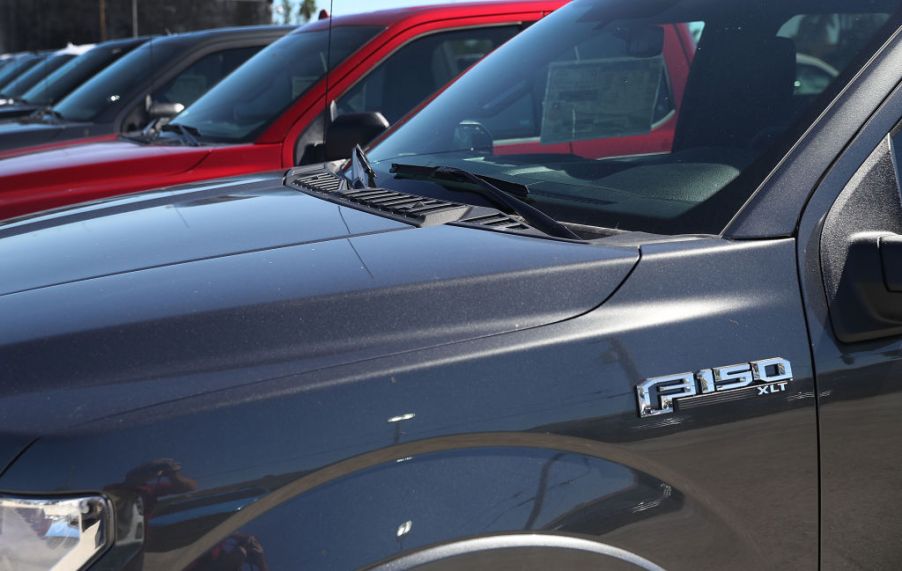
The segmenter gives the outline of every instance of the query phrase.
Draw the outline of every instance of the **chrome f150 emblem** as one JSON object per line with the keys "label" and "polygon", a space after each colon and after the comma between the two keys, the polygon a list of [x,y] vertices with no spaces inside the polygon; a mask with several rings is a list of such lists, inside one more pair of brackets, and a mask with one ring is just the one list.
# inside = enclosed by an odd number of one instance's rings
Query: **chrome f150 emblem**
{"label": "chrome f150 emblem", "polygon": [[674,413],[674,405],[681,399],[752,387],[757,389],[757,395],[765,395],[786,391],[789,382],[793,380],[791,365],[788,360],[778,357],[691,372],[649,378],[636,387],[640,417],[647,417]]}

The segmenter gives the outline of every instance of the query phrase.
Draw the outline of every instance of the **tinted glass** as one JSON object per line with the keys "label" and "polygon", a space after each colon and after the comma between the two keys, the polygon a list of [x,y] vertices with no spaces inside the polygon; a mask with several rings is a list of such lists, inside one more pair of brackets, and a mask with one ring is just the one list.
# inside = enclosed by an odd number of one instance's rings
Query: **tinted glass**
{"label": "tinted glass", "polygon": [[192,64],[152,94],[153,102],[180,103],[186,107],[194,102],[207,91],[262,48],[258,46],[233,49],[216,52],[206,55]]}
{"label": "tinted glass", "polygon": [[70,61],[52,73],[43,81],[39,83],[23,94],[21,99],[29,103],[40,105],[49,105],[59,100],[102,69],[132,49],[133,45],[111,47],[107,46],[99,46]]}
{"label": "tinted glass", "polygon": [[[196,128],[204,139],[231,142],[251,140],[325,75],[329,53],[329,30],[292,33],[270,45],[248,61],[184,112],[173,122]],[[332,65],[337,65],[378,33],[381,29],[370,27],[339,27],[332,31]]]}
{"label": "tinted glass", "polygon": [[5,86],[2,90],[2,95],[13,98],[19,98],[30,89],[46,78],[50,74],[75,58],[75,54],[58,54],[49,57],[36,65]]}
{"label": "tinted glass", "polygon": [[339,113],[351,113],[369,111],[380,111],[390,123],[394,123],[456,76],[515,35],[520,30],[513,26],[489,28],[476,28],[439,33],[414,40],[395,52],[338,100]]}
{"label": "tinted glass", "polygon": [[0,89],[5,86],[26,71],[42,60],[44,56],[33,55],[19,56],[17,59],[0,69]]}
{"label": "tinted glass", "polygon": [[669,2],[576,0],[510,41],[459,80],[423,110],[380,141],[370,153],[384,185],[396,179],[387,173],[392,162],[451,166],[529,186],[531,203],[559,220],[598,227],[668,233],[719,232],[750,193],[858,69],[898,25],[899,0],[848,2],[825,0],[678,0]]}
{"label": "tinted glass", "polygon": [[79,87],[55,106],[54,110],[68,120],[91,121],[110,108],[124,104],[126,99],[137,89],[144,85],[182,49],[172,42],[150,40],[109,66]]}

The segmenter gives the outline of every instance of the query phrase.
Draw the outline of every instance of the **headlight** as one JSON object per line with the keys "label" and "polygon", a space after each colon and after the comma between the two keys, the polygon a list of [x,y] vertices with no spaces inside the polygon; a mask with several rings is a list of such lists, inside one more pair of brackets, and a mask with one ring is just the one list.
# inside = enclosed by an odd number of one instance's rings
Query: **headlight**
{"label": "headlight", "polygon": [[107,500],[98,496],[71,498],[39,498],[0,496],[0,571],[15,570],[78,570],[94,560],[110,543],[111,527],[110,523],[111,511]]}

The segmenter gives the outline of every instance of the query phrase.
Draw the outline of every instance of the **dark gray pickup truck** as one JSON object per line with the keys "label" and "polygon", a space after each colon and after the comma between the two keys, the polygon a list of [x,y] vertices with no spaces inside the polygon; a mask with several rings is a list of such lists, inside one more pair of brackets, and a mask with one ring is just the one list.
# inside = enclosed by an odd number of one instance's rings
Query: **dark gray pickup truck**
{"label": "dark gray pickup truck", "polygon": [[[902,434],[902,196],[900,190],[902,90],[899,0],[576,0],[499,48],[425,107],[346,161],[137,194],[17,219],[0,227],[0,569],[676,569],[893,569],[902,565],[901,468],[892,454]],[[666,58],[674,24],[683,28],[684,70]],[[332,123],[345,140],[374,117],[350,116]]]}

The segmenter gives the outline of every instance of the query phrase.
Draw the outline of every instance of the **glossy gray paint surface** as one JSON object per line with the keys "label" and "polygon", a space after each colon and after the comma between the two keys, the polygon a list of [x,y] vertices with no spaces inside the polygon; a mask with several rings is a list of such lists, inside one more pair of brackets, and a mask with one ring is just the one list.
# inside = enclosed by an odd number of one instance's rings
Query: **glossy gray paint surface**
{"label": "glossy gray paint surface", "polygon": [[[28,435],[119,411],[247,382],[264,374],[288,374],[360,359],[540,326],[582,314],[602,303],[623,280],[639,258],[635,249],[581,245],[445,226],[418,229],[336,205],[281,186],[280,180],[262,179],[255,182],[196,186],[186,190],[158,192],[53,214],[56,225],[48,226],[46,217],[36,217],[1,228],[0,257],[9,260],[0,302],[5,325],[0,332],[0,358],[6,363],[0,428]],[[48,406],[43,399],[52,390],[64,391],[68,398],[48,403],[54,414],[34,416],[31,411]],[[182,380],[185,374],[197,376],[193,383]]]}
{"label": "glossy gray paint surface", "polygon": [[[223,545],[255,537],[273,567],[342,568],[372,564],[408,550],[488,533],[527,531],[576,534],[629,551],[670,569],[783,567],[814,568],[817,558],[816,435],[811,372],[790,240],[742,244],[716,239],[648,241],[634,270],[637,248],[567,243],[455,227],[391,228],[358,238],[349,234],[314,245],[353,243],[373,275],[344,272],[340,264],[357,256],[331,251],[314,276],[299,269],[316,256],[308,251],[278,263],[281,291],[301,296],[272,312],[261,297],[276,278],[254,263],[260,252],[211,258],[242,261],[232,272],[205,259],[29,290],[36,306],[69,311],[51,292],[59,289],[91,310],[82,331],[41,330],[31,367],[39,373],[55,366],[37,361],[47,349],[77,367],[51,381],[44,372],[3,399],[6,431],[29,423],[17,410],[34,410],[40,393],[43,411],[68,411],[76,401],[86,413],[60,416],[0,479],[0,489],[27,492],[105,491],[121,506],[140,495],[148,508],[146,545],[135,561],[147,569],[179,568],[195,561],[204,569]],[[634,386],[646,377],[780,355],[792,361],[795,378],[788,393],[693,407],[667,418],[639,419]],[[295,319],[292,339],[281,315],[307,316],[318,292],[352,290],[367,284],[360,302],[379,308],[406,308],[425,290],[433,316],[368,314],[352,295],[330,307],[331,323],[307,330]],[[136,480],[135,474],[162,457],[177,461],[181,489]],[[328,361],[317,358],[317,346],[336,327],[361,339],[359,344],[327,345]],[[195,300],[189,292],[217,281],[221,271],[236,298],[214,288]],[[240,320],[216,322],[207,303],[239,309]],[[62,247],[72,229],[44,221],[41,232],[61,232],[45,246]],[[258,342],[286,348],[272,360],[260,359]],[[132,556],[122,545],[100,561],[99,568]],[[245,190],[279,207],[283,194]],[[392,338],[395,344],[367,346],[366,334]],[[298,194],[305,207],[322,216],[320,201]],[[161,270],[152,290],[141,286],[142,275]],[[429,321],[442,324],[443,338],[429,337]],[[255,287],[243,288],[238,269],[255,278]],[[110,366],[111,361],[127,358],[141,367]],[[408,520],[412,529],[399,541],[398,529]],[[207,200],[201,208],[214,208],[230,201]],[[120,354],[102,352],[121,339]],[[37,268],[22,272],[41,283]],[[271,333],[254,325],[279,323]],[[145,213],[152,220],[161,215],[156,206]],[[116,200],[98,208],[120,208]]]}

